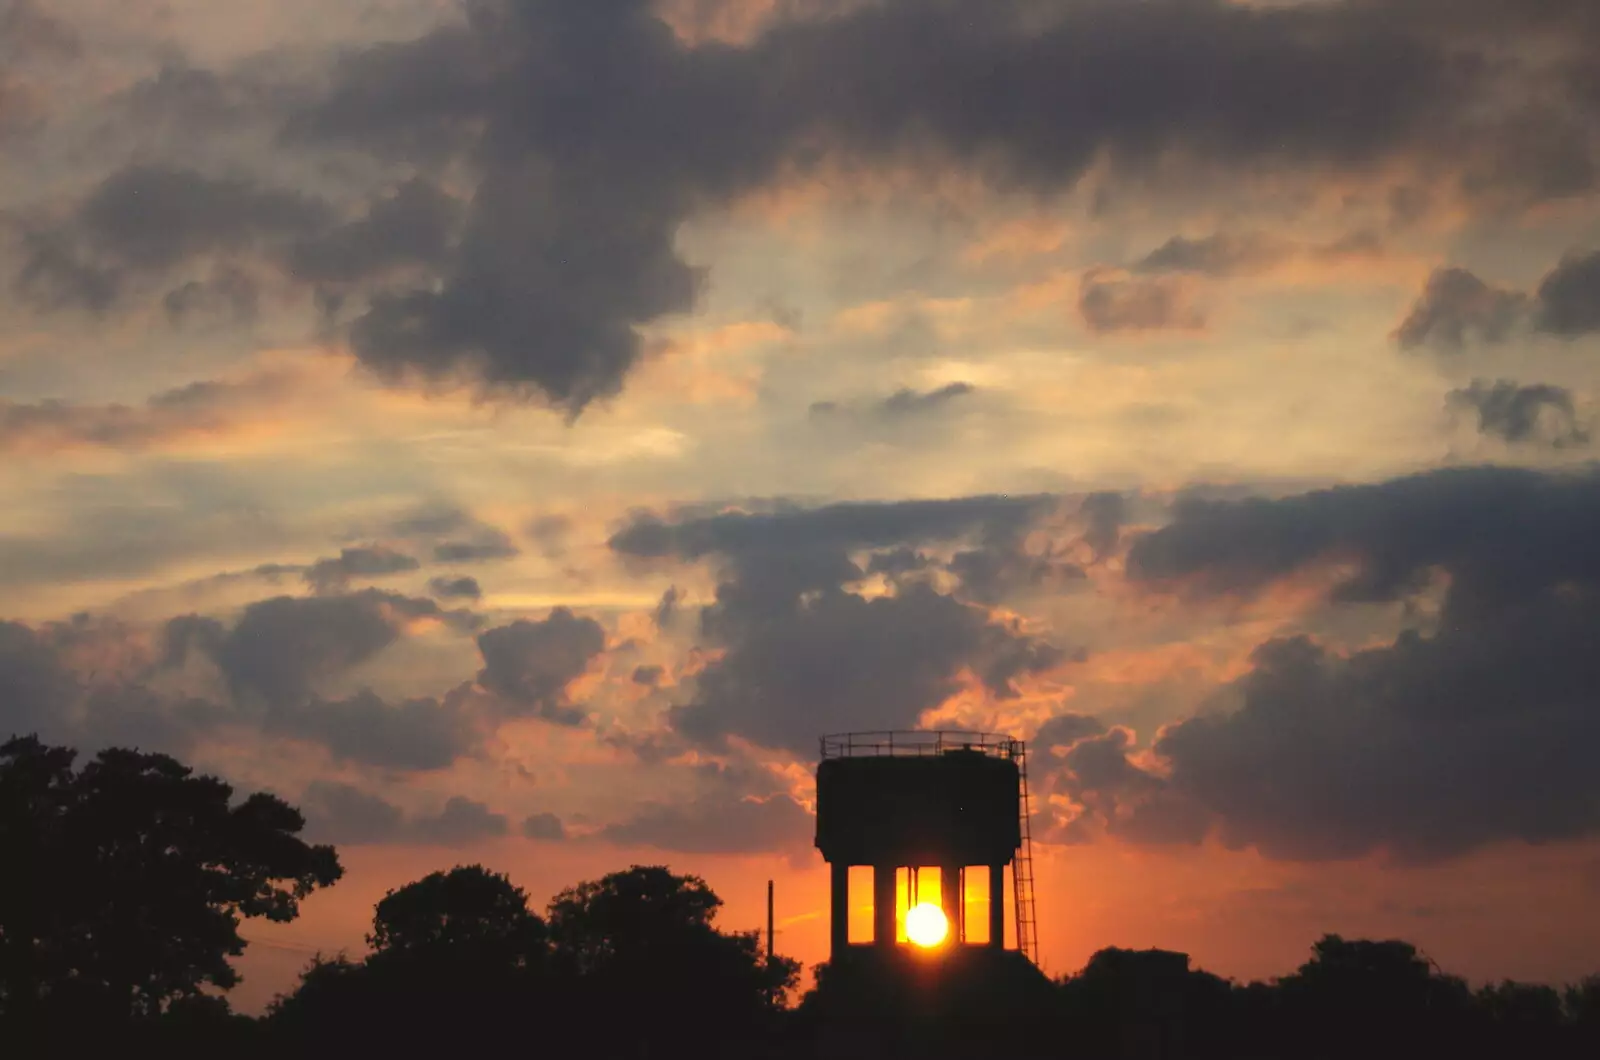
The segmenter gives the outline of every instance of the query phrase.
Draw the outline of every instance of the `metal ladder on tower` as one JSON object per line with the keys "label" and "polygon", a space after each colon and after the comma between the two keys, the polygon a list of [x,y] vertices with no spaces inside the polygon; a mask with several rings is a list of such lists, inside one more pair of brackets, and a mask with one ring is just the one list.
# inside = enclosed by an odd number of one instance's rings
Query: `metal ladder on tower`
{"label": "metal ladder on tower", "polygon": [[1020,780],[1020,824],[1021,844],[1013,865],[1014,911],[1016,941],[1018,950],[1037,966],[1039,961],[1037,924],[1035,912],[1033,867],[1031,853],[1031,797],[1029,792],[1025,742],[1019,740],[1014,743],[1013,756],[1018,767]]}

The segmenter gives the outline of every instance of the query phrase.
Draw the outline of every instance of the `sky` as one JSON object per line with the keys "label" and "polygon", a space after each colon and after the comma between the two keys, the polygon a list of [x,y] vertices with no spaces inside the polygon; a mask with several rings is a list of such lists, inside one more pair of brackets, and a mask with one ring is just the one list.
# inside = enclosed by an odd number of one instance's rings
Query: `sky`
{"label": "sky", "polygon": [[1593,462],[1600,375],[1600,76],[1600,9],[1589,0],[187,0],[0,0],[0,726],[82,749],[138,745],[293,802],[348,869],[289,926],[250,925],[237,1006],[258,1011],[316,952],[359,951],[377,898],[428,871],[476,861],[506,872],[535,899],[635,862],[702,874],[727,901],[723,926],[755,929],[776,879],[780,950],[812,963],[826,958],[826,870],[812,844],[817,737],[843,730],[953,727],[1028,739],[1042,960],[1060,975],[1103,946],[1162,946],[1240,980],[1289,972],[1321,933],[1404,938],[1467,978],[1568,981],[1600,969],[1600,656],[1600,473]]}

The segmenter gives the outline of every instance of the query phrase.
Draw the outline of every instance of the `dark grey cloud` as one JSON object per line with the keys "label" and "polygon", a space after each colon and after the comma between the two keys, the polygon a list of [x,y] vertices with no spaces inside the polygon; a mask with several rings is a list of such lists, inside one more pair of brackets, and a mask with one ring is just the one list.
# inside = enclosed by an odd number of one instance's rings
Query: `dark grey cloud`
{"label": "dark grey cloud", "polygon": [[658,686],[665,674],[665,668],[658,665],[643,665],[635,668],[631,678],[634,684],[652,688]]}
{"label": "dark grey cloud", "polygon": [[[358,355],[384,377],[471,381],[493,392],[536,396],[573,412],[616,391],[641,354],[638,327],[695,308],[703,276],[677,254],[673,235],[685,219],[834,153],[871,163],[914,157],[930,170],[960,165],[1007,189],[1055,190],[1074,184],[1097,158],[1140,173],[1173,154],[1213,167],[1357,170],[1402,155],[1472,195],[1533,198],[1580,193],[1594,186],[1592,105],[1581,91],[1546,93],[1538,108],[1506,109],[1542,72],[1514,61],[1482,61],[1520,33],[1577,41],[1590,16],[1568,3],[1534,21],[1507,0],[1484,4],[1470,21],[1422,2],[1242,5],[1213,0],[1166,0],[1136,5],[1100,0],[1058,5],[1002,0],[850,4],[830,19],[779,19],[747,47],[685,47],[642,0],[582,5],[545,0],[477,0],[462,23],[345,55],[325,96],[290,121],[288,143],[354,147],[429,170],[463,160],[479,180],[457,242],[414,241],[419,260],[434,250],[433,281],[378,291],[350,332]],[[1092,283],[1085,316],[1099,328],[1193,323],[1172,301],[1169,286]]]}
{"label": "dark grey cloud", "polygon": [[512,714],[530,714],[562,725],[582,724],[586,714],[568,701],[569,686],[588,671],[590,665],[605,649],[605,632],[597,621],[576,615],[567,608],[559,607],[538,623],[522,620],[481,633],[477,640],[484,664],[476,682],[500,700]]}
{"label": "dark grey cloud", "polygon": [[135,451],[191,435],[224,431],[241,420],[252,410],[288,392],[287,377],[264,376],[241,382],[201,381],[156,394],[141,405],[109,404],[78,404],[54,400],[29,403],[0,401],[0,450],[51,450],[79,447],[100,447]]}
{"label": "dark grey cloud", "polygon": [[[965,545],[942,567],[962,581],[964,598],[991,605],[1012,594],[1057,588],[1081,579],[1084,572],[1055,548],[1042,554],[1024,549],[1026,532],[1060,509],[1061,498],[1049,495],[979,496],[941,500],[854,502],[807,509],[781,501],[766,511],[688,515],[669,522],[651,513],[636,513],[633,521],[611,537],[611,548],[629,558],[694,560],[717,555],[739,569],[738,584],[723,587],[741,596],[785,596],[791,592],[841,586],[909,562],[908,568],[891,572],[900,579],[928,569],[932,561],[916,562],[917,547],[940,543]],[[849,553],[870,549],[865,572],[854,565]]]}
{"label": "dark grey cloud", "polygon": [[438,599],[466,599],[475,601],[481,598],[482,590],[477,580],[471,577],[435,577],[429,581],[429,591]]}
{"label": "dark grey cloud", "polygon": [[971,534],[1004,536],[1016,533],[1053,509],[1059,500],[1049,495],[1016,496],[996,495],[942,500],[844,503],[812,509],[783,503],[770,512],[729,512],[670,520],[642,512],[609,540],[612,549],[624,555],[645,558],[699,559],[711,555],[795,552],[808,549],[876,549],[915,543],[956,540]]}
{"label": "dark grey cloud", "polygon": [[142,268],[167,268],[199,253],[242,250],[266,238],[311,231],[326,223],[330,215],[325,203],[298,192],[261,187],[243,179],[210,177],[195,171],[152,165],[135,165],[109,176],[82,202],[75,219],[76,228],[86,240],[120,264]]}
{"label": "dark grey cloud", "polygon": [[1255,845],[1274,858],[1353,858],[1378,850],[1403,860],[1435,860],[1504,839],[1542,842],[1600,833],[1600,782],[1586,751],[1600,735],[1595,696],[1600,667],[1592,647],[1600,633],[1600,558],[1591,544],[1600,530],[1600,476],[1487,468],[1437,472],[1389,482],[1269,500],[1180,504],[1173,525],[1137,540],[1129,557],[1134,580],[1181,579],[1200,592],[1252,591],[1329,557],[1358,569],[1334,595],[1341,600],[1403,599],[1433,571],[1444,574],[1447,586],[1436,623],[1402,633],[1390,644],[1338,656],[1306,638],[1273,641],[1257,650],[1252,673],[1220,695],[1213,708],[1164,732],[1152,747],[1166,765],[1160,776],[1114,760],[1127,743],[1086,751],[1082,770],[1070,760],[1064,789],[1130,835],[1167,840],[1217,833],[1229,845]]}
{"label": "dark grey cloud", "polygon": [[1403,347],[1413,348],[1426,344],[1446,349],[1461,349],[1470,338],[1486,343],[1502,343],[1521,330],[1572,339],[1600,332],[1600,251],[1587,254],[1572,252],[1545,276],[1532,294],[1491,286],[1466,269],[1452,268],[1437,270],[1394,337]]}
{"label": "dark grey cloud", "polygon": [[492,811],[486,804],[459,796],[449,798],[439,814],[414,818],[407,832],[408,838],[419,843],[444,846],[462,846],[507,835],[509,831],[507,816]]}
{"label": "dark grey cloud", "polygon": [[458,796],[450,798],[438,813],[410,816],[384,798],[341,782],[319,781],[309,785],[298,804],[307,817],[308,832],[319,840],[352,846],[393,843],[423,845],[463,846],[508,834],[509,826],[505,815],[495,813],[485,804]]}
{"label": "dark grey cloud", "polygon": [[1475,415],[1480,432],[1514,444],[1534,444],[1558,449],[1589,444],[1589,428],[1579,420],[1572,392],[1565,388],[1546,384],[1521,385],[1509,380],[1490,381],[1477,378],[1468,387],[1452,391],[1448,398],[1449,404],[1469,410]]}
{"label": "dark grey cloud", "polygon": [[346,699],[332,701],[315,698],[280,703],[266,716],[267,733],[318,743],[339,760],[397,770],[418,771],[444,769],[477,745],[477,733],[458,692],[442,701],[428,697],[389,702],[367,689]]}
{"label": "dark grey cloud", "polygon": [[1452,582],[1446,620],[1466,610],[1488,612],[1567,583],[1600,578],[1600,555],[1587,544],[1600,528],[1600,474],[1590,470],[1567,474],[1545,474],[1525,469],[1482,467],[1441,470],[1372,485],[1340,487],[1275,500],[1213,501],[1185,498],[1176,505],[1171,525],[1135,540],[1128,557],[1129,576],[1139,583],[1173,582],[1199,593],[1254,592],[1313,563],[1334,559],[1358,569],[1335,593],[1342,600],[1396,600],[1415,590],[1435,568],[1449,572]]}
{"label": "dark grey cloud", "polygon": [[121,270],[89,260],[65,231],[36,226],[21,227],[16,236],[21,262],[11,284],[13,292],[37,307],[46,310],[80,308],[95,314],[103,314],[115,303],[122,289],[123,279]]}
{"label": "dark grey cloud", "polygon": [[1564,337],[1573,337],[1600,332],[1600,250],[1586,255],[1571,254],[1543,279],[1537,290],[1538,312],[1538,325],[1541,330]]}
{"label": "dark grey cloud", "polygon": [[1093,552],[1096,560],[1103,560],[1115,551],[1120,541],[1123,525],[1128,517],[1129,504],[1124,496],[1118,493],[1102,492],[1089,495],[1083,501],[1077,514],[1084,523],[1083,540]]}
{"label": "dark grey cloud", "polygon": [[[258,697],[270,706],[291,706],[312,700],[317,684],[372,658],[400,638],[409,623],[426,618],[440,619],[468,629],[476,621],[468,613],[443,611],[435,602],[370,589],[351,594],[302,598],[282,596],[249,604],[230,629],[207,619],[178,619],[168,626],[168,638],[179,635],[211,655],[237,697]],[[196,628],[209,629],[205,636],[196,636]]]}
{"label": "dark grey cloud", "polygon": [[960,551],[952,556],[945,568],[960,579],[964,596],[980,603],[995,605],[1021,594],[1062,590],[1071,582],[1083,580],[1086,576],[1081,566],[1054,555],[1029,553],[1018,547],[997,547],[993,544],[983,547]]}
{"label": "dark grey cloud", "polygon": [[843,416],[885,423],[892,423],[934,413],[958,399],[974,393],[977,389],[967,382],[954,382],[930,391],[920,391],[904,387],[885,397],[872,402],[863,407],[830,401],[812,403],[808,413],[813,419],[830,420]]}
{"label": "dark grey cloud", "polygon": [[[326,226],[334,214],[322,200],[296,191],[263,187],[242,178],[209,176],[193,170],[154,164],[135,164],[109,175],[80,202],[66,221],[54,224],[23,220],[19,234],[21,262],[12,286],[22,295],[46,309],[79,306],[99,313],[109,309],[135,276],[164,272],[201,255],[257,252]],[[208,285],[180,286],[168,294],[167,312],[180,318],[197,303],[218,300],[234,307],[253,298],[244,285],[225,270]]]}
{"label": "dark grey cloud", "polygon": [[90,753],[113,745],[186,754],[198,737],[237,721],[227,708],[197,699],[154,691],[148,682],[160,658],[150,655],[139,631],[111,620],[80,613],[69,620],[32,627],[16,622],[0,622],[0,734],[35,733],[48,740],[69,744]]}
{"label": "dark grey cloud", "polygon": [[554,842],[564,841],[568,835],[564,824],[556,815],[549,813],[534,813],[525,818],[520,827],[521,834],[526,838],[537,841]]}
{"label": "dark grey cloud", "polygon": [[1162,277],[1123,276],[1110,271],[1096,269],[1085,272],[1080,281],[1078,309],[1084,324],[1092,331],[1098,333],[1173,330],[1195,330],[1205,326],[1205,316],[1188,302],[1186,290],[1178,281]]}
{"label": "dark grey cloud", "polygon": [[37,0],[0,0],[0,58],[10,61],[43,58],[56,61],[81,54],[82,38],[69,24],[49,14]]}
{"label": "dark grey cloud", "polygon": [[197,318],[218,318],[237,323],[256,319],[261,295],[256,281],[247,273],[236,267],[224,265],[214,269],[211,277],[205,280],[189,280],[169,291],[162,299],[162,307],[173,326],[181,326]]}
{"label": "dark grey cloud", "polygon": [[736,619],[717,611],[702,617],[718,630],[716,641],[728,650],[701,673],[692,700],[671,710],[673,729],[697,741],[714,744],[733,734],[761,745],[812,755],[817,737],[826,731],[914,728],[922,714],[959,691],[964,668],[983,669],[992,665],[994,654],[1010,647],[1009,637],[974,609],[919,585],[892,596],[870,600],[834,589],[805,605],[764,615],[747,605],[735,607]]}
{"label": "dark grey cloud", "polygon": [[503,532],[491,527],[481,526],[473,537],[442,542],[436,545],[433,551],[434,559],[439,562],[456,564],[489,561],[516,557],[521,552]]}
{"label": "dark grey cloud", "polygon": [[1471,336],[1485,342],[1502,342],[1523,319],[1528,309],[1528,298],[1519,292],[1492,287],[1469,271],[1457,268],[1435,270],[1421,296],[1394,335],[1402,347],[1413,348],[1427,344],[1450,349],[1460,349]]}
{"label": "dark grey cloud", "polygon": [[[810,509],[777,503],[768,512],[692,514],[671,521],[642,512],[610,539],[613,550],[635,559],[716,560],[721,570],[715,600],[700,611],[700,635],[723,652],[699,674],[690,699],[672,709],[671,724],[680,735],[714,746],[733,733],[760,744],[809,754],[817,734],[838,729],[906,728],[957,691],[968,673],[998,698],[1015,694],[1015,681],[1063,662],[1062,651],[996,621],[977,602],[1068,575],[1073,568],[1051,556],[1031,557],[1020,548],[1027,531],[1061,508],[1059,497],[991,497],[945,500],[842,504]],[[867,575],[850,557],[860,550],[893,557],[918,555],[917,545],[965,544],[948,568],[964,581],[961,597],[937,591],[914,564],[897,571],[894,594],[869,599],[848,589]]]}
{"label": "dark grey cloud", "polygon": [[353,846],[387,843],[400,839],[406,823],[402,809],[380,797],[343,782],[317,781],[309,785],[297,804],[306,817],[308,833],[317,840]]}
{"label": "dark grey cloud", "polygon": [[413,178],[369,203],[364,216],[299,240],[288,249],[288,267],[295,277],[314,284],[349,284],[410,265],[430,265],[449,254],[464,206],[423,178]]}
{"label": "dark grey cloud", "polygon": [[[430,602],[370,591],[345,597],[277,598],[250,605],[232,626],[213,618],[189,614],[166,621],[153,642],[148,630],[85,614],[37,627],[0,622],[0,730],[34,731],[90,749],[116,744],[184,754],[208,737],[268,736],[315,743],[341,761],[401,772],[437,770],[476,750],[495,719],[470,681],[439,697],[418,697],[389,702],[367,689],[339,700],[318,695],[315,685],[370,657],[400,635],[405,623],[424,617],[451,622],[466,632],[476,621],[465,612],[443,612]],[[197,661],[214,663],[230,693],[202,698],[185,690],[215,679]]]}
{"label": "dark grey cloud", "polygon": [[1058,747],[1070,747],[1083,740],[1104,734],[1107,728],[1099,719],[1085,715],[1069,713],[1052,717],[1041,725],[1030,741],[1033,748],[1046,751]]}
{"label": "dark grey cloud", "polygon": [[52,644],[29,625],[4,620],[0,625],[0,732],[8,736],[14,734],[45,733],[63,717],[79,693],[79,681],[60,661]]}
{"label": "dark grey cloud", "polygon": [[671,586],[664,592],[652,614],[653,621],[657,628],[664,630],[670,627],[675,620],[682,595],[676,586]]}
{"label": "dark grey cloud", "polygon": [[410,540],[430,552],[435,562],[447,564],[466,564],[512,558],[520,554],[519,549],[504,531],[477,518],[468,511],[449,504],[434,503],[425,505],[389,522],[380,531],[380,535]]}
{"label": "dark grey cloud", "polygon": [[369,578],[418,570],[422,564],[415,558],[383,545],[370,545],[342,549],[338,557],[319,559],[304,572],[304,580],[319,594],[343,592],[353,578]]}
{"label": "dark grey cloud", "polygon": [[1259,236],[1219,233],[1199,238],[1175,236],[1140,260],[1132,269],[1137,273],[1182,272],[1221,276],[1261,270],[1281,261],[1292,253],[1293,247]]}
{"label": "dark grey cloud", "polygon": [[785,793],[761,799],[741,798],[723,795],[699,797],[683,804],[654,802],[644,805],[629,819],[606,826],[598,837],[617,845],[645,846],[673,853],[698,854],[740,854],[777,851],[800,851],[810,846],[814,832],[814,819],[811,813]]}

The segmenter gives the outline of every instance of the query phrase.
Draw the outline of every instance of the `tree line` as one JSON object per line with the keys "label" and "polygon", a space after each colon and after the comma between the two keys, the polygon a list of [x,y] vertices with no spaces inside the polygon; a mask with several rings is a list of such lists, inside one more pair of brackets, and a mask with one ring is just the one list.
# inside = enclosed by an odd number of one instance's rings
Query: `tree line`
{"label": "tree line", "polygon": [[1322,938],[1298,971],[1273,981],[1239,984],[1190,967],[1186,956],[1158,951],[1102,950],[1077,974],[1023,988],[1003,976],[981,976],[958,991],[889,990],[823,965],[803,996],[798,962],[766,953],[756,932],[727,932],[714,923],[722,902],[703,879],[638,865],[563,890],[539,914],[508,877],[478,864],[440,870],[388,893],[374,908],[365,956],[317,956],[259,1018],[237,1014],[228,1004],[243,919],[293,920],[307,895],[337,882],[343,872],[334,849],[302,840],[303,815],[272,794],[236,798],[232,787],[163,755],[105,750],[79,768],[75,751],[24,736],[0,745],[0,1055],[19,1058],[92,1056],[135,1048],[155,1056],[422,1056],[466,1049],[549,1056],[626,1057],[974,1056],[1127,1058],[1600,1057],[1600,975],[1566,988],[1508,982],[1477,988],[1442,972],[1406,942]]}

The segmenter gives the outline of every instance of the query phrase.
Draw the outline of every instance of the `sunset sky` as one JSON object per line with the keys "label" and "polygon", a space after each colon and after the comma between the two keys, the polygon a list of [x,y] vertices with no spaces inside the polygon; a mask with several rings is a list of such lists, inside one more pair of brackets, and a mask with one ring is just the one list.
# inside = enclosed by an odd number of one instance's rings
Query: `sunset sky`
{"label": "sunset sky", "polygon": [[1289,972],[1321,933],[1405,938],[1467,977],[1571,981],[1600,966],[1600,470],[1600,3],[1570,0],[0,0],[0,632],[0,727],[81,748],[139,745],[295,803],[349,871],[289,926],[252,925],[237,1006],[256,1011],[317,951],[360,950],[375,899],[430,870],[476,861],[507,872],[534,897],[639,861],[702,874],[727,901],[724,927],[756,928],[776,879],[781,950],[811,963],[826,958],[826,869],[811,844],[816,737],[837,730],[936,727],[1008,732],[1031,741],[1042,958],[1059,975],[1107,944],[1185,950],[1204,968],[1240,979]]}

